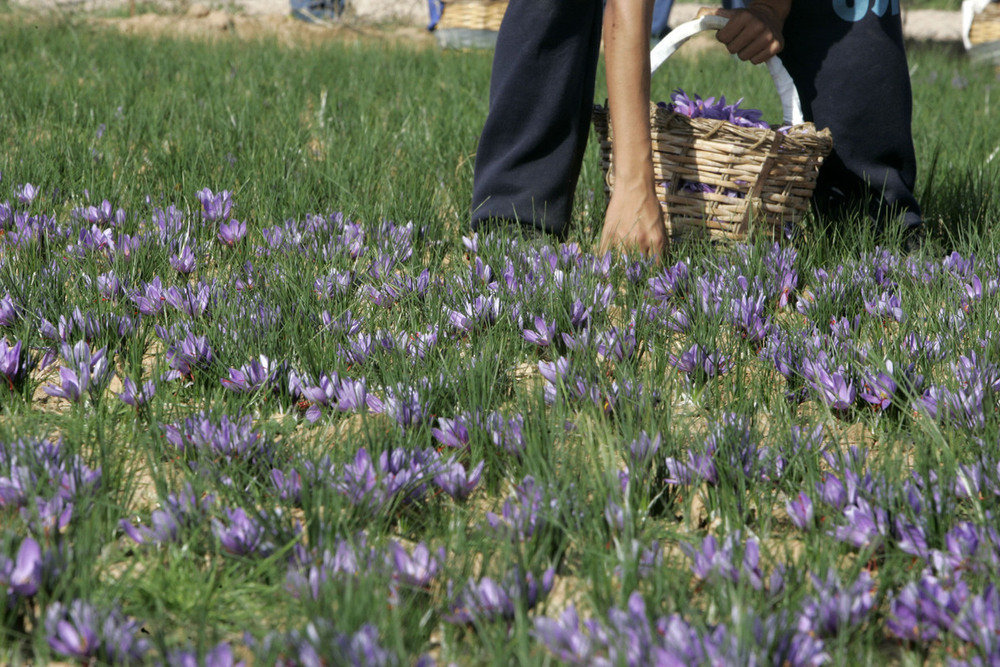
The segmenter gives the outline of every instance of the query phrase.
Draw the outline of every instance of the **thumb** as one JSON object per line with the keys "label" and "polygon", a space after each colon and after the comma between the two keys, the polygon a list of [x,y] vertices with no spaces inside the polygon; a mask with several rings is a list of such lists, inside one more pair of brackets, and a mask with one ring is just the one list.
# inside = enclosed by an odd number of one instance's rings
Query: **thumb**
{"label": "thumb", "polygon": [[729,19],[734,15],[734,11],[732,10],[721,8],[715,8],[701,7],[697,13],[696,18],[700,18],[704,16],[720,16]]}

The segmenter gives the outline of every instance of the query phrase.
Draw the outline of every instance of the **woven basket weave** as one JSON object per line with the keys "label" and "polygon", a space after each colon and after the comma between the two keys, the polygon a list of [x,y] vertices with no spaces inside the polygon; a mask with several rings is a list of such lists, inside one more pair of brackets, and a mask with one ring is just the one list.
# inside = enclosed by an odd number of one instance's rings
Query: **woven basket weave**
{"label": "woven basket weave", "polygon": [[462,28],[470,30],[485,30],[498,31],[508,4],[507,0],[456,0],[452,2],[445,2],[443,8],[440,21],[437,26],[438,29],[449,29]]}
{"label": "woven basket weave", "polygon": [[[812,123],[796,123],[784,133],[769,129],[739,127],[726,121],[688,117],[651,104],[650,117],[655,180],[668,236],[672,238],[700,236],[716,240],[745,241],[752,230],[770,237],[780,235],[786,227],[799,221],[808,208],[821,164],[832,149],[832,137],[828,130],[817,131]],[[610,126],[608,107],[595,107],[593,119],[600,146],[602,168],[605,174],[606,194],[610,197],[614,184],[612,157],[613,132]],[[695,32],[724,26],[726,20],[710,15],[673,30],[665,40],[676,40],[665,58]],[[771,69],[786,107],[795,106],[801,114],[796,94],[783,67],[773,59]],[[692,191],[683,187],[684,183],[706,184],[710,192]],[[776,72],[780,69],[788,83],[780,83]],[[794,95],[795,100],[786,100],[787,95]]]}
{"label": "woven basket weave", "polygon": [[987,4],[985,9],[977,14],[973,20],[969,34],[969,41],[974,45],[1000,41],[1000,3],[994,3]]}

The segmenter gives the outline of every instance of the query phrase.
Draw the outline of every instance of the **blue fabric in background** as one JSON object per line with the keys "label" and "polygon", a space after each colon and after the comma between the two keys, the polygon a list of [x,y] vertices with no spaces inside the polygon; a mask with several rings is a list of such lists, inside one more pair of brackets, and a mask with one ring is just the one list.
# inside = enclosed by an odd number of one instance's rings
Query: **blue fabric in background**
{"label": "blue fabric in background", "polygon": [[[651,35],[654,39],[661,39],[670,31],[669,18],[674,0],[656,0],[654,5]],[[743,0],[722,0],[722,6],[726,9],[740,8],[745,6]]]}
{"label": "blue fabric in background", "polygon": [[292,17],[303,21],[312,22],[328,20],[337,20],[343,14],[346,0],[290,0],[290,7]]}
{"label": "blue fabric in background", "polygon": [[429,31],[433,31],[440,20],[442,14],[443,4],[442,0],[428,0],[429,12],[429,22],[427,28]]}
{"label": "blue fabric in background", "polygon": [[669,21],[669,17],[673,4],[673,0],[656,0],[654,5],[651,34],[654,39],[662,39],[670,30]]}

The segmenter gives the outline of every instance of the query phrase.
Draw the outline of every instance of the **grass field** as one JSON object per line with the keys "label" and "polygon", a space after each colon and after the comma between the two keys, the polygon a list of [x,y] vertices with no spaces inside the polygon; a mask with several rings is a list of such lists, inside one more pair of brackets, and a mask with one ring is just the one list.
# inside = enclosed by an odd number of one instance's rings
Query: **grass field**
{"label": "grass field", "polygon": [[[503,238],[465,238],[475,144],[486,110],[491,54],[447,52],[362,38],[291,48],[264,41],[177,41],[127,37],[76,21],[37,22],[0,11],[0,406],[0,663],[321,664],[995,664],[1000,657],[1000,533],[1000,418],[998,197],[997,74],[944,45],[911,45],[920,195],[934,241],[923,255],[902,257],[894,229],[877,239],[858,218],[804,225],[795,243],[716,248],[694,243],[675,247],[663,264],[591,254],[604,206],[596,145],[588,149],[570,242],[555,247]],[[673,89],[745,99],[773,119],[780,112],[765,74],[711,51],[677,59],[654,83],[654,98],[667,99]]]}

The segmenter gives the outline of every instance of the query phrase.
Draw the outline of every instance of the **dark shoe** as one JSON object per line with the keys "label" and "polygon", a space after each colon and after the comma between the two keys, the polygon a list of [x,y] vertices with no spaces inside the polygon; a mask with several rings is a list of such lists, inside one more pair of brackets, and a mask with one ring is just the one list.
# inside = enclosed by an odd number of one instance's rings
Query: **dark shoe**
{"label": "dark shoe", "polygon": [[515,220],[503,219],[489,219],[478,221],[477,230],[482,236],[491,235],[502,236],[530,244],[542,243],[550,240],[549,234],[529,223],[521,223]]}
{"label": "dark shoe", "polygon": [[920,255],[926,249],[927,243],[927,237],[923,224],[909,227],[903,232],[903,236],[901,242],[901,254],[905,257],[915,257]]}

